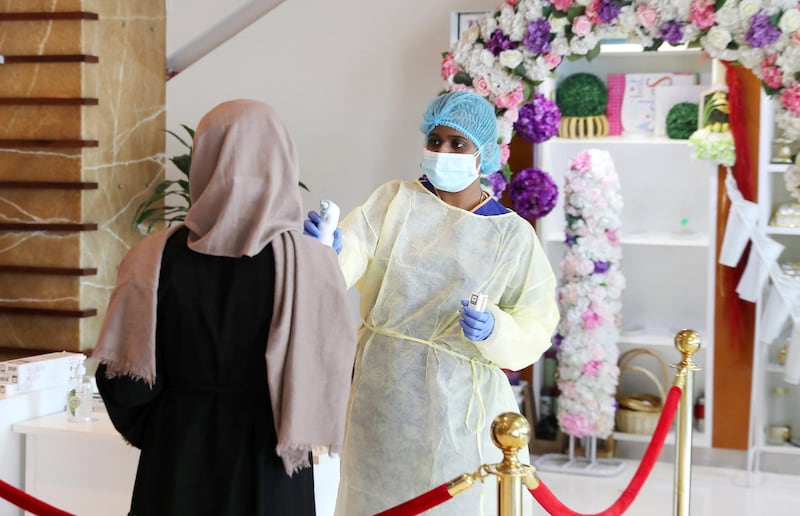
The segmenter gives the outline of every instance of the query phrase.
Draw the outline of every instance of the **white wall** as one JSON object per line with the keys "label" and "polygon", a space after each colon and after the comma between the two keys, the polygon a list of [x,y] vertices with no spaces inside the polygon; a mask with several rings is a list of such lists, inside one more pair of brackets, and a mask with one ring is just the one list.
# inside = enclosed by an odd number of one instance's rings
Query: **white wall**
{"label": "white wall", "polygon": [[[418,177],[423,138],[418,129],[425,106],[444,86],[439,74],[441,53],[449,48],[450,12],[492,10],[502,3],[498,0],[407,0],[392,2],[357,0],[288,0],[167,83],[167,129],[180,130],[181,122],[194,127],[203,114],[222,101],[238,98],[256,98],[275,106],[292,133],[300,154],[301,178],[312,190],[303,196],[306,209],[316,208],[320,199],[331,198],[341,206],[343,214],[362,202],[376,186],[392,178],[414,179]],[[247,0],[167,0],[168,55],[213,25],[214,21],[245,4]],[[167,138],[167,155],[180,152],[180,147]]]}

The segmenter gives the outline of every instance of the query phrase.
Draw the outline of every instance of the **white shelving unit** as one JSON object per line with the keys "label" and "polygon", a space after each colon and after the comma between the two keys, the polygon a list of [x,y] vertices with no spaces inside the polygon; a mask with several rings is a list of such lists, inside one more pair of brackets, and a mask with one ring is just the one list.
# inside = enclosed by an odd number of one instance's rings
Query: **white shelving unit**
{"label": "white shelving unit", "polygon": [[[769,398],[773,387],[784,387],[789,389],[787,410],[793,417],[794,442],[800,443],[800,386],[788,384],[783,380],[784,367],[777,362],[777,351],[783,346],[787,346],[792,324],[787,324],[782,333],[774,342],[768,344],[763,341],[760,321],[767,299],[763,294],[756,304],[756,320],[751,393],[748,459],[748,472],[758,472],[764,469],[772,470],[790,467],[787,460],[791,458],[795,468],[800,464],[800,447],[789,444],[777,445],[769,444],[767,440],[767,428],[769,420]],[[790,164],[775,163],[771,162],[771,146],[775,133],[773,101],[761,92],[758,175],[759,228],[773,239],[784,245],[784,250],[779,258],[779,262],[800,260],[800,228],[771,227],[770,222],[775,211],[780,205],[791,200],[784,183],[783,175]]]}
{"label": "white shelving unit", "polygon": [[[692,402],[702,393],[705,397],[705,429],[693,435],[693,445],[701,447],[711,447],[713,403],[713,361],[717,170],[716,164],[691,158],[692,151],[687,141],[653,137],[610,136],[596,139],[572,139],[554,138],[536,148],[537,166],[550,174],[561,190],[570,159],[583,150],[594,148],[609,151],[620,179],[624,205],[622,217],[621,238],[623,257],[621,268],[627,284],[623,297],[621,335],[618,344],[621,352],[634,347],[647,347],[657,352],[668,365],[679,362],[680,356],[674,346],[674,335],[683,328],[695,329],[703,338],[703,347],[694,359],[702,369],[695,374],[695,392],[690,394]],[[581,61],[561,63],[557,71],[560,78],[576,72],[591,72],[605,81],[608,73],[661,73],[684,72],[700,74],[703,83],[711,84],[712,62],[702,57],[701,52],[685,50],[643,53],[629,50],[615,51],[622,46],[612,45],[592,62]],[[560,276],[560,262],[565,253],[563,195],[560,191],[556,207],[550,214],[539,221],[537,231],[556,274]],[[631,374],[623,378],[624,391],[659,393],[644,375]],[[650,442],[650,436],[615,432],[615,440],[642,443]],[[661,375],[653,359],[643,359],[639,364],[653,367],[653,373]],[[557,83],[557,79],[542,86],[542,92],[549,95]]]}

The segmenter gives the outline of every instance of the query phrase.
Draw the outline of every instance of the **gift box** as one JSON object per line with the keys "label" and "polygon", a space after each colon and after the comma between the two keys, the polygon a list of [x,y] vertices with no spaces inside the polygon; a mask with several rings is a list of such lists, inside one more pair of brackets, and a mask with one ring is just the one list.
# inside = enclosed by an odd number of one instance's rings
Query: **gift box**
{"label": "gift box", "polygon": [[650,136],[655,134],[656,106],[656,90],[661,87],[692,86],[697,84],[699,77],[695,74],[671,73],[662,73],[658,74],[609,74],[607,79],[608,91],[608,101],[607,114],[609,121],[609,135],[641,135]]}

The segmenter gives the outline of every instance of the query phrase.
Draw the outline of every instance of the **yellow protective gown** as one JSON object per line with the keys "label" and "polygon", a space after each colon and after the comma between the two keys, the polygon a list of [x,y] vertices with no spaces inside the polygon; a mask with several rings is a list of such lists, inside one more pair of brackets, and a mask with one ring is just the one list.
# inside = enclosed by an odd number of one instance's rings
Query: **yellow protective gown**
{"label": "yellow protective gown", "polygon": [[[491,441],[490,426],[493,418],[504,411],[519,411],[507,378],[500,368],[521,369],[536,361],[547,348],[558,320],[554,275],[530,224],[513,212],[494,216],[482,216],[448,205],[417,182],[394,181],[379,187],[363,205],[355,209],[342,221],[343,247],[339,259],[348,287],[356,283],[360,294],[361,325],[341,467],[336,516],[369,516],[417,496],[461,474],[474,472],[482,464],[499,462],[503,456]],[[460,301],[479,291],[489,295],[488,308],[496,318],[493,333],[485,341],[473,343],[465,337],[458,322]],[[478,485],[426,514],[463,516],[496,513],[496,484]]]}

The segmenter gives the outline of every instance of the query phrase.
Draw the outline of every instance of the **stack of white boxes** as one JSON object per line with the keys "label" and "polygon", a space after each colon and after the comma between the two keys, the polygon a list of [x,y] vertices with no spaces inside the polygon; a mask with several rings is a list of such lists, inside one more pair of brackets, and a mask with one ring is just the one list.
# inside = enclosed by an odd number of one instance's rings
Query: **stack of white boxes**
{"label": "stack of white boxes", "polygon": [[86,358],[84,354],[67,352],[56,352],[5,361],[0,361],[0,395],[9,395],[50,388],[68,384],[74,378],[76,369]]}

